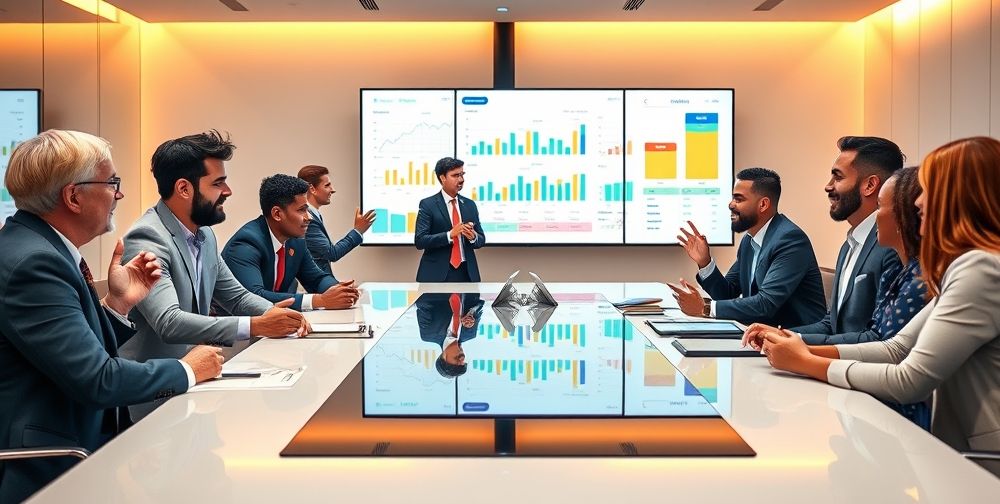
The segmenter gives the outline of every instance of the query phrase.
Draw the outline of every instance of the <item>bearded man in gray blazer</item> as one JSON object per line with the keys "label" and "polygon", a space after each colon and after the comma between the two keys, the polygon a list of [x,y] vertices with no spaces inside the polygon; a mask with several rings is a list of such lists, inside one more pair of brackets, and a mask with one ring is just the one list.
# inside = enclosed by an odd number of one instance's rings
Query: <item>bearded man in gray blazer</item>
{"label": "bearded man in gray blazer", "polygon": [[[135,306],[130,317],[136,323],[137,333],[122,349],[122,355],[140,361],[184,355],[192,345],[205,343],[225,347],[255,337],[285,337],[291,334],[303,335],[308,332],[308,324],[300,313],[286,308],[291,300],[274,304],[246,290],[235,278],[226,264],[220,260],[217,241],[211,226],[225,221],[224,202],[232,193],[226,181],[225,161],[230,160],[235,146],[215,130],[167,141],[160,145],[152,156],[152,170],[161,200],[135,223],[125,236],[125,256],[129,257],[140,251],[152,251],[161,261],[163,279],[154,286],[147,297]],[[129,408],[134,420],[153,410],[152,403]],[[233,316],[214,316],[209,312],[213,302]]]}

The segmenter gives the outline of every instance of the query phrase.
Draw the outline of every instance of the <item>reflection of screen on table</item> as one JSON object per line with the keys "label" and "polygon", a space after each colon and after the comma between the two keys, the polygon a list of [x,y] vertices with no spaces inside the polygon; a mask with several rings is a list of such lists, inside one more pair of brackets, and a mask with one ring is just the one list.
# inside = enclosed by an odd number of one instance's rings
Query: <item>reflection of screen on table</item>
{"label": "reflection of screen on table", "polygon": [[40,126],[39,109],[40,92],[36,90],[0,90],[0,225],[16,211],[13,200],[4,184],[8,163],[13,149],[20,143],[38,134]]}
{"label": "reflection of screen on table", "polygon": [[577,89],[565,90],[362,90],[361,94],[362,180],[362,207],[376,210],[377,218],[366,244],[412,244],[419,200],[441,190],[432,168],[439,157],[452,156],[466,161],[463,195],[476,202],[488,243],[529,244],[674,244],[679,226],[692,219],[712,244],[732,244],[728,206],[733,176],[733,91],[729,89],[672,90]]}
{"label": "reflection of screen on table", "polygon": [[729,361],[704,359],[707,363],[688,370],[690,381],[608,303],[565,303],[560,304],[543,329],[533,333],[529,325],[517,324],[512,332],[505,330],[491,309],[485,308],[474,329],[475,336],[462,342],[468,370],[458,378],[445,378],[436,371],[434,363],[443,347],[421,337],[421,320],[427,320],[426,314],[418,319],[415,306],[407,311],[364,358],[364,415],[373,416],[717,416],[717,410],[726,413],[730,399],[731,371]]}

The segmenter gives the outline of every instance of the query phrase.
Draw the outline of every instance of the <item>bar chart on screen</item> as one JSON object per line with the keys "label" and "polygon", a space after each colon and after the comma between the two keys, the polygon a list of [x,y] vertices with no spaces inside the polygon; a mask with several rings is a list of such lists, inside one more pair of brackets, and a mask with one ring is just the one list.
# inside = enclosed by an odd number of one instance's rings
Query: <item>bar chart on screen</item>
{"label": "bar chart on screen", "polygon": [[733,239],[726,210],[732,186],[732,94],[725,90],[627,90],[625,96],[625,130],[626,134],[625,179],[634,185],[625,201],[625,243],[662,243],[676,237],[679,228],[691,220],[711,243],[727,244]]}
{"label": "bar chart on screen", "polygon": [[622,243],[623,207],[621,199],[608,198],[604,187],[622,182],[622,90],[457,90],[456,95],[456,153],[466,161],[466,192],[478,205],[482,223],[491,243]]}
{"label": "bar chart on screen", "polygon": [[362,201],[366,210],[373,209],[377,212],[368,243],[412,243],[417,208],[420,200],[440,188],[433,169],[437,160],[454,154],[454,90],[387,90],[363,96],[361,106],[362,122],[368,129],[362,136],[362,179],[367,182],[363,185]]}

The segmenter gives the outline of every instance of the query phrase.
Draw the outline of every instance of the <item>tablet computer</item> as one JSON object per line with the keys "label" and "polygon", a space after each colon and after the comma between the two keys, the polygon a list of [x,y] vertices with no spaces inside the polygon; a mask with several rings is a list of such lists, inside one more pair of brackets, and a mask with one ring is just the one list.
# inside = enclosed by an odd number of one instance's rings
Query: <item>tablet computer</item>
{"label": "tablet computer", "polygon": [[760,352],[749,347],[743,347],[740,340],[716,339],[691,339],[679,338],[671,342],[674,347],[685,357],[760,357],[764,356]]}
{"label": "tablet computer", "polygon": [[733,322],[725,321],[665,321],[647,320],[646,322],[653,331],[662,336],[694,337],[709,338],[731,338],[740,339],[744,331]]}

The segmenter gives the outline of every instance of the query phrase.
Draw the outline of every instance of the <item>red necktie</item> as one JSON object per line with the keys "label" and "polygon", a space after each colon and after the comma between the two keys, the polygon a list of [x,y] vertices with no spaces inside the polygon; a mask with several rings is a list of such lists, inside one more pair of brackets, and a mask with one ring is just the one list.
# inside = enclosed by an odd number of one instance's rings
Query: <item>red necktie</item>
{"label": "red necktie", "polygon": [[79,265],[82,274],[88,287],[92,289],[96,290],[94,280],[90,269],[88,265],[85,260],[81,257]]}
{"label": "red necktie", "polygon": [[458,294],[450,294],[449,302],[453,315],[451,327],[452,328],[452,332],[457,338],[459,333],[458,331],[461,313],[461,301]]}
{"label": "red necktie", "polygon": [[[461,251],[461,242],[462,234],[453,239],[450,259],[450,263],[452,267],[457,269],[462,262]],[[457,198],[451,199],[452,209],[451,215],[453,227],[459,224],[460,220],[457,208]]]}
{"label": "red necktie", "polygon": [[273,291],[280,292],[280,287],[282,283],[284,275],[285,265],[285,249],[283,245],[277,250],[277,269],[275,277],[275,281]]}

